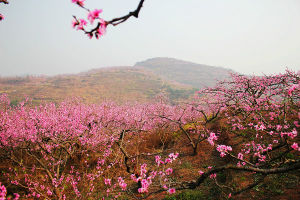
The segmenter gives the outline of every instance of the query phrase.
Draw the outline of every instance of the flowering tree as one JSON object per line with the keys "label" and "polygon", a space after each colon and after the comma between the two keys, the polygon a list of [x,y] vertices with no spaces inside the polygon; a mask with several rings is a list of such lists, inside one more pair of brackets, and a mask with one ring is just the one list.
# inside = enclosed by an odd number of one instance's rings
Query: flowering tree
{"label": "flowering tree", "polygon": [[[99,39],[106,31],[106,26],[111,25],[116,26],[126,21],[130,18],[133,17],[138,18],[139,16],[140,11],[142,8],[145,0],[140,0],[138,5],[136,9],[135,10],[130,12],[126,15],[112,19],[108,21],[105,20],[100,17],[101,12],[102,14],[102,9],[97,9],[91,10],[85,7],[85,0],[71,0],[71,2],[75,4],[81,8],[87,11],[88,14],[86,19],[80,18],[75,17],[77,16],[73,16],[72,26],[78,30],[80,30],[84,32],[89,38],[93,38],[95,35],[95,38]],[[0,3],[8,4],[9,2],[6,0],[0,0]],[[4,15],[0,14],[0,21],[4,19]],[[89,24],[95,27],[93,27],[88,30],[87,25]],[[94,22],[96,22],[96,26],[95,24]]]}
{"label": "flowering tree", "polygon": [[[282,75],[260,77],[256,76],[250,77],[242,75],[233,75],[231,81],[226,81],[219,83],[216,87],[205,89],[199,92],[201,99],[205,101],[214,108],[215,112],[210,112],[213,119],[219,119],[213,123],[220,123],[220,119],[223,124],[218,127],[213,131],[219,131],[219,136],[213,133],[207,141],[216,148],[221,158],[226,157],[231,157],[225,165],[212,168],[206,172],[200,171],[201,176],[196,180],[187,184],[184,188],[193,188],[200,185],[207,177],[215,178],[217,172],[232,170],[241,171],[247,174],[254,182],[246,187],[236,191],[227,185],[225,190],[235,195],[252,188],[256,186],[264,180],[268,175],[296,170],[300,168],[299,152],[299,135],[298,137],[300,115],[299,111],[300,101],[300,74],[288,71]],[[218,141],[218,137],[227,134],[234,140],[227,139],[227,141]],[[207,115],[201,110],[206,120]],[[255,174],[250,174],[247,172],[255,172]]]}
{"label": "flowering tree", "polygon": [[[79,19],[78,20],[76,16],[72,16],[74,17],[73,23],[72,21],[73,28],[75,28],[82,31],[90,37],[88,38],[93,38],[94,35],[97,39],[105,33],[107,25],[111,25],[116,26],[126,21],[130,18],[133,17],[138,18],[141,9],[143,5],[145,0],[140,0],[140,1],[137,7],[134,11],[128,13],[128,14],[121,17],[115,18],[109,21],[106,21],[100,17],[101,12],[102,14],[102,9],[97,9],[91,10],[85,7],[84,2],[86,0],[72,0],[73,3],[84,9],[88,12],[87,20],[83,19]],[[92,26],[94,23],[94,21],[97,21],[97,25],[89,30],[87,30],[86,26],[88,25],[88,21]]]}

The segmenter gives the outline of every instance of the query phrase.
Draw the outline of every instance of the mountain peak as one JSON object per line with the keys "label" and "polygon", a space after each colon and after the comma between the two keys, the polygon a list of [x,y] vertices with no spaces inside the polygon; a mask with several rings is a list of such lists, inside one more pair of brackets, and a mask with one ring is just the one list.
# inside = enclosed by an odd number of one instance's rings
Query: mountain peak
{"label": "mountain peak", "polygon": [[140,62],[135,63],[135,67],[145,68],[151,71],[155,74],[160,76],[164,79],[177,82],[188,85],[191,85],[196,88],[200,88],[213,86],[217,83],[215,82],[226,79],[230,77],[230,75],[233,71],[229,69],[201,64],[197,64],[192,62],[185,61],[173,58],[163,57],[156,57],[158,58],[153,58]]}
{"label": "mountain peak", "polygon": [[198,64],[187,61],[182,60],[174,58],[166,57],[154,57],[156,58],[151,58],[144,61],[138,62],[134,65],[137,66],[144,66],[145,64],[148,65],[158,64],[160,65],[173,63],[171,64],[181,64],[186,65],[184,64],[191,65],[196,65]]}

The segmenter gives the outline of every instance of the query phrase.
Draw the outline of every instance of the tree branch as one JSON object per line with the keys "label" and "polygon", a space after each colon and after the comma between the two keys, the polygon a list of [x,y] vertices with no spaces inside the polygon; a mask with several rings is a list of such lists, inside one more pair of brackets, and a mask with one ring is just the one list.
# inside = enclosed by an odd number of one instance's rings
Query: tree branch
{"label": "tree branch", "polygon": [[106,25],[109,25],[110,24],[114,26],[118,25],[124,22],[128,19],[133,16],[136,18],[138,18],[139,14],[145,0],[140,0],[140,1],[137,8],[133,11],[128,13],[127,15],[117,18],[115,18],[111,20],[106,22]]}
{"label": "tree branch", "polygon": [[278,168],[265,169],[261,169],[259,168],[246,166],[240,167],[233,165],[227,165],[215,168],[210,171],[203,174],[196,180],[182,183],[182,187],[178,187],[177,190],[189,189],[193,189],[200,185],[207,178],[212,174],[226,170],[246,171],[250,172],[254,172],[259,173],[264,175],[273,174],[284,173],[289,171],[296,170],[300,169],[300,161],[298,161],[294,164],[289,166]]}

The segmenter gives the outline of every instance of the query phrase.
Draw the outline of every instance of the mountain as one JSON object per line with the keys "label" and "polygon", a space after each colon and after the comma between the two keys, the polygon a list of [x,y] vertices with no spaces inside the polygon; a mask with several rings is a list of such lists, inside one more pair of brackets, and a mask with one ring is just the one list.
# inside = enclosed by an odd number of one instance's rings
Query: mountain
{"label": "mountain", "polygon": [[173,81],[184,84],[194,86],[192,87],[199,88],[210,87],[215,85],[217,81],[223,80],[229,78],[230,76],[229,74],[233,72],[232,70],[220,67],[211,66],[207,65],[193,63],[172,58],[165,58],[163,57],[159,58],[154,58],[144,61],[135,63],[135,67],[144,68],[150,71],[166,80]]}
{"label": "mountain", "polygon": [[57,102],[73,97],[79,97],[84,101],[88,103],[96,103],[108,100],[111,100],[119,103],[136,101],[140,102],[144,102],[152,100],[158,95],[162,93],[166,96],[173,102],[184,100],[192,96],[197,89],[207,86],[213,86],[217,80],[221,80],[228,78],[228,74],[233,71],[224,68],[192,63],[171,58],[153,58],[145,61],[136,63],[134,67],[114,67],[95,69],[83,73],[67,75],[49,76],[5,77],[0,78],[0,93],[7,93],[12,101],[12,104],[16,104],[27,97],[31,99],[34,104],[50,101]]}
{"label": "mountain", "polygon": [[112,100],[120,103],[137,101],[141,102],[150,101],[158,95],[163,93],[173,101],[185,99],[194,94],[195,90],[191,86],[187,86],[180,84],[164,80],[152,73],[142,69],[131,67],[114,67],[112,68],[96,69],[83,73],[71,75],[63,75],[47,77],[45,76],[33,77],[35,76],[20,77],[0,78],[0,93],[7,93],[12,101],[12,104],[16,104],[27,97],[31,99],[34,104],[38,104],[42,102],[49,101],[58,102],[75,96],[81,98],[86,102],[91,103],[95,103],[108,100]]}

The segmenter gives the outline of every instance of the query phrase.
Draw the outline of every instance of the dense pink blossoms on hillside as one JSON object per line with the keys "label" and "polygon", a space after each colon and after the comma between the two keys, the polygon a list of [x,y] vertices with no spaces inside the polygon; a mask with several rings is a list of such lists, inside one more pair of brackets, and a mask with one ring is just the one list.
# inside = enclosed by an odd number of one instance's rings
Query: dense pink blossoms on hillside
{"label": "dense pink blossoms on hillside", "polygon": [[[8,96],[4,94],[0,95],[0,157],[11,164],[3,173],[5,184],[8,189],[12,185],[26,189],[26,197],[31,198],[45,197],[51,199],[62,199],[79,198],[83,199],[94,198],[101,189],[101,196],[97,196],[98,199],[103,197],[116,198],[120,197],[122,193],[130,193],[134,191],[136,195],[149,195],[158,191],[173,194],[176,190],[191,189],[200,185],[206,178],[210,181],[217,183],[220,172],[228,169],[249,172],[256,175],[286,172],[297,169],[299,152],[300,93],[298,87],[300,78],[299,74],[288,71],[284,74],[265,77],[249,77],[238,75],[233,75],[231,80],[219,83],[216,87],[204,89],[200,93],[200,97],[188,103],[176,105],[171,105],[163,101],[156,103],[142,103],[118,105],[112,102],[105,102],[98,105],[87,105],[76,99],[65,101],[59,104],[49,103],[33,107],[28,100],[22,102],[17,106],[11,106]],[[178,178],[179,162],[179,153],[165,145],[164,136],[173,142],[179,138],[185,141],[177,145],[187,145],[193,152],[192,156],[197,156],[198,144],[203,141],[208,142],[209,146],[216,155],[214,159],[225,159],[228,165],[218,167],[216,163],[210,163],[205,166],[195,165],[197,179],[185,184]],[[160,149],[143,148],[137,149],[145,141],[153,136],[159,137]],[[2,197],[7,194],[6,189],[3,185],[0,189]],[[226,196],[230,194],[234,195],[236,191],[228,190]]]}

